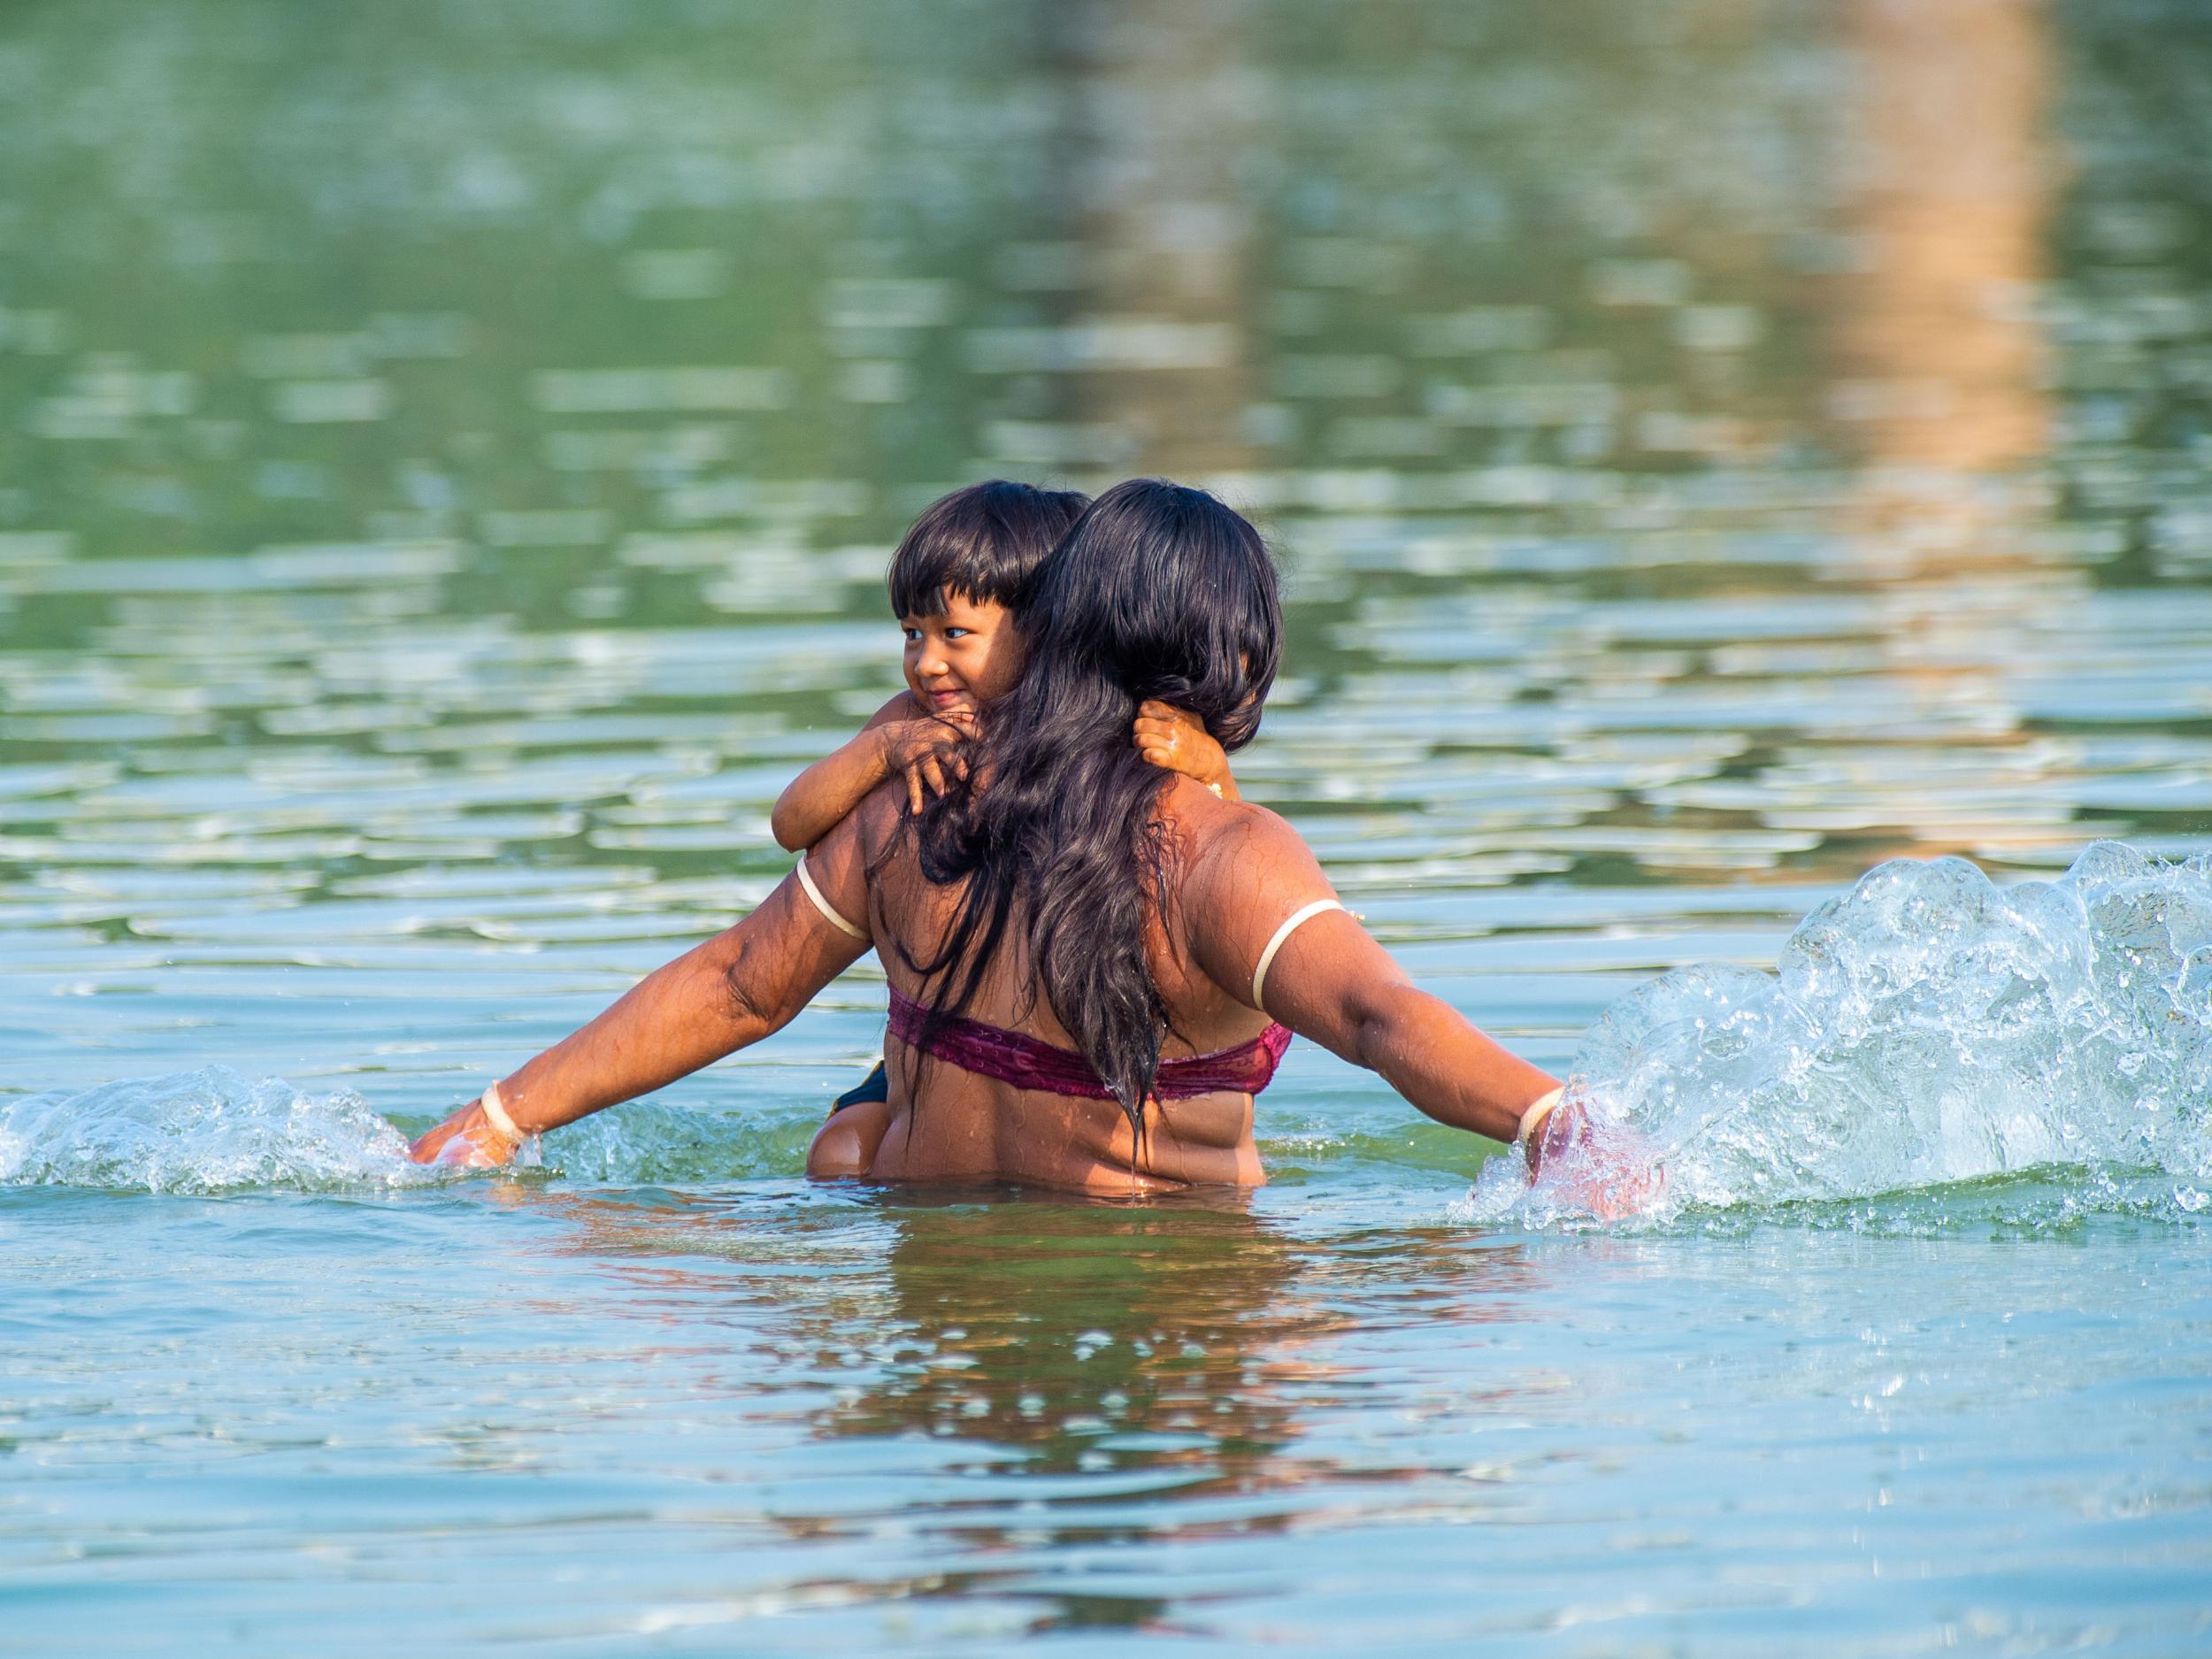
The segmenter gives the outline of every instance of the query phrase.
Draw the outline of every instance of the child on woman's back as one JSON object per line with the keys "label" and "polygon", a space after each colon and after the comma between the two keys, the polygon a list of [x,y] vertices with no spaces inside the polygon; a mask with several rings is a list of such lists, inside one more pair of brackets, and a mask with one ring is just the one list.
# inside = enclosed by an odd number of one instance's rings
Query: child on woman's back
{"label": "child on woman's back", "polygon": [[[904,670],[908,691],[887,702],[850,741],[802,772],[778,798],[771,829],[785,849],[798,852],[818,841],[886,778],[903,775],[912,809],[920,810],[926,791],[942,791],[945,767],[960,764],[953,750],[983,710],[1020,679],[1025,648],[1014,618],[1036,568],[1088,504],[1080,494],[994,480],[954,491],[930,506],[904,534],[886,576],[891,603],[905,634]],[[1162,703],[1146,703],[1134,719],[1133,740],[1148,759],[1236,798],[1225,753],[1194,718]]]}
{"label": "child on woman's back", "polygon": [[[904,534],[886,576],[892,608],[904,631],[906,692],[892,698],[848,742],[802,772],[780,796],[772,817],[772,833],[786,850],[799,852],[818,841],[887,777],[903,776],[911,808],[919,813],[926,792],[942,792],[945,767],[961,765],[956,748],[983,710],[1019,680],[1025,648],[1014,619],[1034,572],[1089,503],[1082,495],[995,480],[951,492],[930,506]],[[1146,758],[1164,769],[1186,773],[1232,800],[1239,798],[1222,749],[1194,718],[1164,703],[1146,702],[1134,718],[1133,739]],[[861,1085],[837,1098],[832,1110],[866,1104],[879,1110],[888,1092],[880,1062]]]}

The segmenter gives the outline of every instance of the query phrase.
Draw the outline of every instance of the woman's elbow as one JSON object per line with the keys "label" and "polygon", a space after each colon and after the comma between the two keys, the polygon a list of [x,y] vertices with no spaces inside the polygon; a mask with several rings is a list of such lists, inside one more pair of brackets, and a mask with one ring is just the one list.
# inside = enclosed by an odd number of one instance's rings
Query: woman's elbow
{"label": "woman's elbow", "polygon": [[1312,999],[1290,1014],[1286,1021],[1296,1033],[1352,1064],[1371,1067],[1368,1054],[1372,1043],[1375,1010],[1369,997],[1348,990],[1320,999]]}
{"label": "woman's elbow", "polygon": [[1394,1056],[1402,1048],[1414,1002],[1422,996],[1412,986],[1402,983],[1360,987],[1345,994],[1336,1012],[1346,1041],[1339,1054],[1368,1070],[1385,1073]]}
{"label": "woman's elbow", "polygon": [[741,956],[724,969],[720,977],[720,1011],[726,1028],[730,1049],[744,1047],[773,1033],[795,1017],[799,1008],[783,1006],[789,1000],[774,983],[764,983],[759,964]]}

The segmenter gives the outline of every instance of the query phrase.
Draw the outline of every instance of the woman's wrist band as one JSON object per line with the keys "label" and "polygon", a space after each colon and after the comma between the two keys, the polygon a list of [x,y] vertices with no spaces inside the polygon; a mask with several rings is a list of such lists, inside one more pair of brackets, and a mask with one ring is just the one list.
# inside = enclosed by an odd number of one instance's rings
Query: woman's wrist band
{"label": "woman's wrist band", "polygon": [[1561,1102],[1563,1094],[1563,1086],[1551,1090],[1527,1107],[1521,1115],[1514,1144],[1525,1152],[1532,1139],[1540,1128],[1544,1121]]}
{"label": "woman's wrist band", "polygon": [[487,1121],[508,1141],[518,1145],[526,1139],[525,1133],[521,1131],[505,1109],[500,1098],[498,1085],[496,1080],[488,1086],[480,1096],[478,1103]]}

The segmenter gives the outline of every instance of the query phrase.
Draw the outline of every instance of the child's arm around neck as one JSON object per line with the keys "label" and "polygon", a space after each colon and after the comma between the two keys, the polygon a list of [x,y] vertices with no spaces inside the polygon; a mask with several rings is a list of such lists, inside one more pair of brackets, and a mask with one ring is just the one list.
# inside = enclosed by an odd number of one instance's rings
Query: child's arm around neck
{"label": "child's arm around neck", "polygon": [[910,693],[901,692],[876,711],[852,739],[800,773],[780,795],[772,815],[772,833],[786,851],[801,852],[819,841],[892,772],[893,758],[884,729],[895,724],[926,718]]}

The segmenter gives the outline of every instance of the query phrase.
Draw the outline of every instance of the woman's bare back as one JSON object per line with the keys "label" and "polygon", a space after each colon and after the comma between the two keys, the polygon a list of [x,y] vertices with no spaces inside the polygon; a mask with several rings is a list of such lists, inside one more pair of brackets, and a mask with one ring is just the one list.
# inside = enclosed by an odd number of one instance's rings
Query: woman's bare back
{"label": "woman's bare back", "polygon": [[[1072,1097],[1016,1086],[917,1053],[892,1034],[885,1044],[890,1100],[868,1112],[848,1107],[826,1125],[810,1156],[810,1171],[888,1180],[995,1178],[1110,1194],[1151,1191],[1197,1183],[1257,1184],[1264,1179],[1254,1142],[1252,1095],[1224,1092],[1147,1105],[1142,1148],[1118,1101]],[[1199,964],[1177,924],[1188,916],[1177,890],[1190,865],[1189,849],[1248,808],[1225,803],[1188,780],[1172,780],[1163,788],[1160,809],[1171,847],[1168,917],[1154,916],[1147,929],[1149,969],[1171,1018],[1163,1058],[1216,1052],[1253,1041],[1269,1025],[1268,1018],[1224,990]],[[925,985],[908,960],[933,956],[961,898],[960,887],[933,886],[919,871],[893,790],[879,790],[855,813],[858,856],[865,867],[868,926],[890,985],[907,998],[925,999]],[[1013,929],[979,984],[966,1017],[1066,1049],[1075,1045],[1036,985],[1018,927]],[[837,886],[840,909],[858,918],[857,894],[845,871],[823,870],[817,879]]]}

